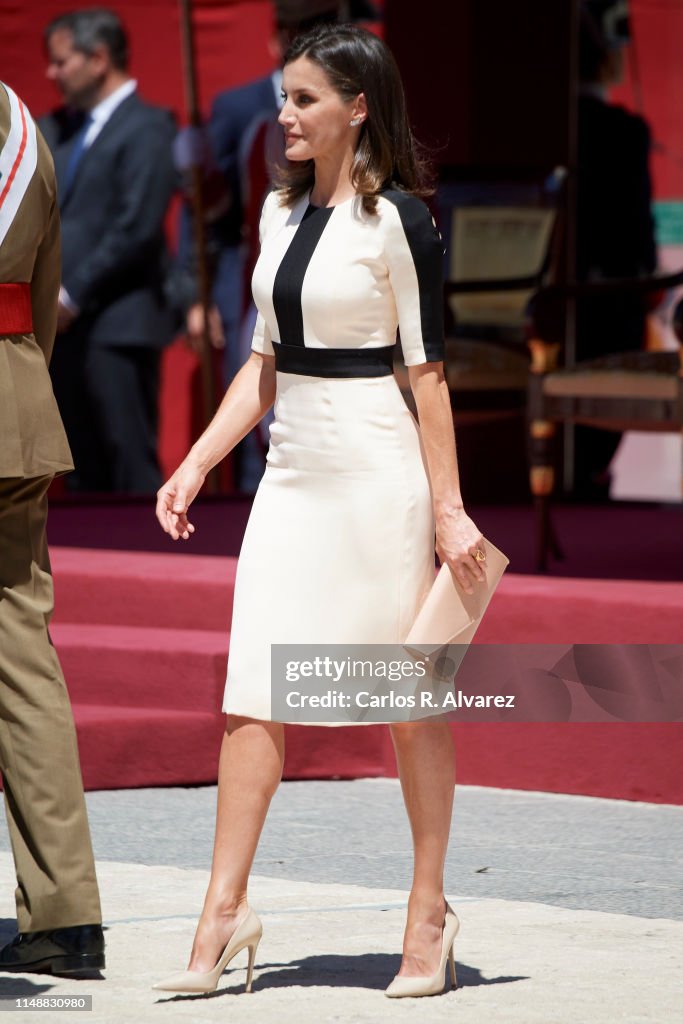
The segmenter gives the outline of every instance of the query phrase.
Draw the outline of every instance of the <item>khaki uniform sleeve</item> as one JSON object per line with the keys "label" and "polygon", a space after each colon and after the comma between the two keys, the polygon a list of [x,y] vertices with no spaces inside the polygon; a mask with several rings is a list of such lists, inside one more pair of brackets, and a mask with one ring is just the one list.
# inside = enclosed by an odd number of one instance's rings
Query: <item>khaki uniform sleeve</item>
{"label": "khaki uniform sleeve", "polygon": [[49,364],[55,340],[58,306],[58,300],[61,278],[60,220],[57,203],[53,200],[46,231],[37,252],[31,284],[31,303],[35,338]]}

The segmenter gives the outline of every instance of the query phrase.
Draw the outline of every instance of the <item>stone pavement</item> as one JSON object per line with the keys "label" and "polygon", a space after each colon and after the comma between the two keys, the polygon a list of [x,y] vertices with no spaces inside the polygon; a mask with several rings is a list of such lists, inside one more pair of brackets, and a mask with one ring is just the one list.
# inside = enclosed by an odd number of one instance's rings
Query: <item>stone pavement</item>
{"label": "stone pavement", "polygon": [[[445,883],[458,895],[536,901],[571,908],[683,919],[681,856],[683,845],[683,807],[464,786],[457,788]],[[377,779],[327,782],[311,781],[282,783],[273,801],[255,861],[255,873],[271,877],[408,890],[411,882],[412,857],[410,835],[397,779]],[[182,789],[154,789],[91,793],[87,797],[97,859],[203,868],[210,865],[217,791],[212,786]]]}
{"label": "stone pavement", "polygon": [[[39,1020],[117,1022],[177,1021],[294,1022],[373,1022],[458,1020],[459,1024],[478,1024],[490,1018],[521,1024],[606,1024],[674,1021],[680,1015],[683,942],[679,884],[683,808],[461,787],[458,794],[447,880],[448,895],[463,924],[455,948],[460,989],[437,998],[389,1001],[382,993],[398,967],[408,885],[409,845],[398,785],[393,779],[282,784],[274,803],[252,881],[250,900],[264,923],[252,995],[244,994],[246,950],[235,959],[212,996],[177,996],[151,991],[153,981],[184,967],[207,880],[215,789],[149,790],[88,794],[107,930],[107,969],[103,980],[70,981],[37,975],[0,976],[0,1000],[33,995],[93,995],[93,1013],[44,1011]],[[0,852],[0,928],[4,939],[13,931],[12,857]]]}

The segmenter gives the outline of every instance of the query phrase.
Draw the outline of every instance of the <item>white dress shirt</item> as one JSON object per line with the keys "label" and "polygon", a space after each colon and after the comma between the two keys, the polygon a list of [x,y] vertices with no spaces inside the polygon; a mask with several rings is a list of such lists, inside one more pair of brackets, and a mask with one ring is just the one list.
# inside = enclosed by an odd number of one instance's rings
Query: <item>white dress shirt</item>
{"label": "white dress shirt", "polygon": [[114,112],[126,98],[134,93],[137,88],[137,80],[129,79],[110,94],[93,108],[89,112],[91,123],[85,136],[84,145],[85,151],[90,147]]}

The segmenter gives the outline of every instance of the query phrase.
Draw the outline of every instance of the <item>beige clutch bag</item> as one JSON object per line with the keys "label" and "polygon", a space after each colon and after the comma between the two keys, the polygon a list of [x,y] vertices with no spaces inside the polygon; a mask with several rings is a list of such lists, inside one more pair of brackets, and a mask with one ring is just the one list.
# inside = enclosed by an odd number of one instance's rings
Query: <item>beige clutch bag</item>
{"label": "beige clutch bag", "polygon": [[486,561],[482,563],[486,576],[486,583],[474,583],[474,593],[468,595],[457,582],[447,564],[442,565],[437,576],[403,645],[417,652],[430,653],[431,649],[449,644],[469,644],[473,637],[491,598],[509,562],[508,558],[488,540],[484,538]]}

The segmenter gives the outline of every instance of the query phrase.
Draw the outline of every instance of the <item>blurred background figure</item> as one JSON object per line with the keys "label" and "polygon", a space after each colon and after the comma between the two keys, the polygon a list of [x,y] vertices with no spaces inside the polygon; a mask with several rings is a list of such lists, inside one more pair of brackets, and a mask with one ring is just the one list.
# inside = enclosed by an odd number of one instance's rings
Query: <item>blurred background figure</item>
{"label": "blurred background figure", "polygon": [[44,32],[48,59],[47,74],[61,94],[66,105],[43,119],[41,126],[55,159],[62,224],[63,275],[59,303],[58,335],[52,366],[53,383],[77,467],[68,485],[74,490],[154,493],[161,482],[157,458],[157,414],[160,350],[172,340],[172,320],[164,293],[167,256],[162,222],[176,181],[171,152],[175,125],[169,112],[143,102],[128,71],[129,43],[121,20],[110,10],[93,8],[62,15],[49,24]]}
{"label": "blurred background figure", "polygon": [[[657,264],[649,164],[651,143],[649,126],[642,117],[607,101],[607,90],[621,81],[625,48],[630,41],[626,4],[620,0],[587,0],[580,7],[579,44],[578,159],[577,201],[577,277],[581,281],[652,274]],[[581,297],[576,306],[576,357],[578,361],[640,348],[644,345],[648,296],[624,292],[617,295]],[[575,434],[575,496],[581,500],[603,500],[608,497],[610,480],[609,466],[622,435],[578,425]]]}
{"label": "blurred background figure", "polygon": [[[179,133],[175,145],[176,164],[186,184],[187,202],[180,210],[177,274],[186,311],[188,339],[196,349],[203,343],[204,317],[198,294],[195,248],[193,242],[191,175],[192,164],[202,164],[208,268],[214,305],[209,316],[209,336],[213,345],[223,349],[223,386],[227,386],[249,354],[253,321],[250,285],[251,273],[258,251],[258,223],[263,200],[270,187],[272,166],[284,160],[284,136],[276,120],[281,106],[282,60],[295,35],[322,23],[371,18],[376,15],[370,4],[362,0],[346,3],[341,0],[274,0],[274,26],[268,49],[277,67],[271,74],[215,95],[205,133],[188,128]],[[235,482],[237,489],[249,493],[255,491],[264,468],[264,441],[252,432],[235,451]]]}

